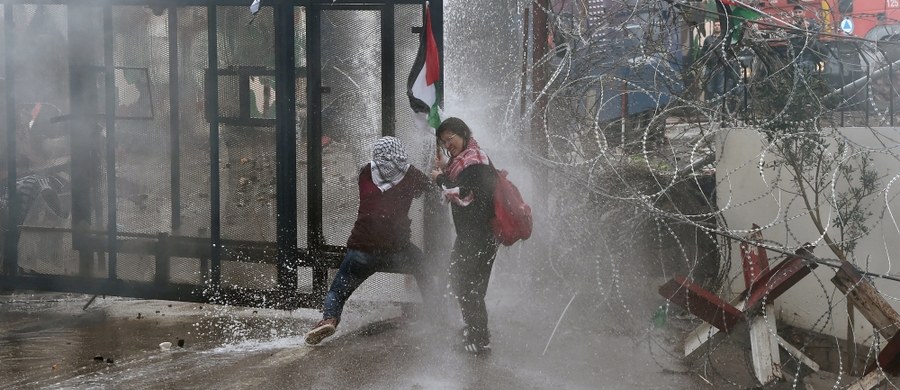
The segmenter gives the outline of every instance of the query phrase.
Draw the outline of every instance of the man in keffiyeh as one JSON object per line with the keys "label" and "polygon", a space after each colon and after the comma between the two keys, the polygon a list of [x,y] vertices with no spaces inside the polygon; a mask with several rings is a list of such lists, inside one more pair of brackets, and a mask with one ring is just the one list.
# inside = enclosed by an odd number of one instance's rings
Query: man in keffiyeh
{"label": "man in keffiyeh", "polygon": [[386,269],[399,270],[414,276],[427,309],[436,310],[441,307],[432,278],[425,271],[425,260],[422,250],[410,242],[411,234],[409,212],[412,201],[434,187],[426,175],[410,164],[402,143],[395,137],[383,137],[376,141],[373,151],[373,160],[360,169],[358,181],[359,193],[358,215],[347,243],[348,249],[337,274],[325,298],[323,317],[305,336],[306,344],[317,345],[324,339],[334,334],[339,323],[344,304],[353,292],[371,275]]}
{"label": "man in keffiyeh", "polygon": [[373,155],[373,159],[370,163],[371,167],[371,174],[375,185],[383,192],[388,190],[397,184],[404,178],[407,171],[411,165],[408,161],[408,157],[400,140],[394,137],[387,136],[379,139],[374,146]]}

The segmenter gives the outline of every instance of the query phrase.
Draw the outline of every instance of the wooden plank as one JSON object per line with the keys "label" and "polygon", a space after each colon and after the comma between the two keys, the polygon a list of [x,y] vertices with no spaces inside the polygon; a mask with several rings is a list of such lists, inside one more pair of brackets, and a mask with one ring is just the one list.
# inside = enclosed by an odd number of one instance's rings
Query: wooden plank
{"label": "wooden plank", "polygon": [[820,366],[814,361],[806,355],[804,354],[797,348],[776,334],[775,336],[777,339],[781,348],[786,349],[784,350],[793,357],[797,359],[812,370],[813,372],[817,372],[820,370]]}
{"label": "wooden plank", "polygon": [[705,322],[696,328],[685,338],[684,345],[684,356],[686,357],[698,349],[704,344],[714,337],[715,335],[719,333],[719,329]]}
{"label": "wooden plank", "polygon": [[[688,334],[684,342],[684,356],[687,357],[719,333],[719,329],[708,323],[703,323]],[[737,310],[743,311],[746,301],[745,299],[741,299],[736,302],[732,302]]]}
{"label": "wooden plank", "polygon": [[883,381],[885,377],[881,371],[877,370],[867,374],[858,381],[850,385],[846,390],[869,390],[876,386]]}
{"label": "wooden plank", "polygon": [[885,339],[892,339],[900,327],[900,316],[877,291],[874,286],[868,279],[863,277],[853,264],[845,261],[831,280],[846,297],[863,315]]}
{"label": "wooden plank", "polygon": [[757,282],[753,287],[749,294],[747,306],[747,310],[754,310],[764,299],[768,302],[772,302],[781,295],[805,277],[811,273],[812,269],[816,268],[818,264],[808,262],[798,256],[792,256],[769,269],[759,277]]}
{"label": "wooden plank", "polygon": [[765,249],[750,242],[761,242],[763,238],[759,225],[753,224],[751,232],[746,238],[746,241],[741,242],[740,247],[743,269],[743,273],[745,281],[745,288],[750,290],[760,276],[768,270],[769,264],[767,253]]}
{"label": "wooden plank", "polygon": [[658,289],[659,293],[671,302],[683,307],[696,316],[726,333],[732,330],[737,323],[744,319],[742,312],[720,298],[682,276],[676,276]]}
{"label": "wooden plank", "polygon": [[774,305],[766,304],[764,310],[765,316],[761,315],[755,316],[749,320],[750,340],[752,360],[755,375],[760,384],[765,385],[775,380],[783,377],[777,340],[774,334],[775,324],[775,314]]}

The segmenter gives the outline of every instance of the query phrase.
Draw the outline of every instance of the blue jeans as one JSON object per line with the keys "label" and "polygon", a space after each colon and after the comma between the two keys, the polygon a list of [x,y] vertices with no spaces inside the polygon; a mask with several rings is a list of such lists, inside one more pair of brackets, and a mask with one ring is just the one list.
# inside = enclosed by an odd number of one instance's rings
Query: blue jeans
{"label": "blue jeans", "polygon": [[432,297],[434,290],[430,278],[424,273],[424,254],[416,245],[411,244],[404,249],[397,252],[381,254],[371,254],[357,250],[349,249],[343,259],[338,272],[325,298],[323,313],[323,318],[340,318],[345,303],[352,293],[372,274],[386,270],[397,271],[412,274],[415,278],[424,302],[426,306],[434,304]]}

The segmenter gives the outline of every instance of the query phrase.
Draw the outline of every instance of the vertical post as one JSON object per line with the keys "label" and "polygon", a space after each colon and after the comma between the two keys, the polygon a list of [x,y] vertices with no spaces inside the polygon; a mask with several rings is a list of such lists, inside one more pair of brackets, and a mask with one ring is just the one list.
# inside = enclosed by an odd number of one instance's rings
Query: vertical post
{"label": "vertical post", "polygon": [[108,263],[108,279],[116,279],[117,265],[117,211],[115,129],[116,101],[115,70],[113,60],[114,37],[112,23],[112,5],[105,5],[103,9],[104,64],[105,107],[106,147],[107,211],[107,241]]}
{"label": "vertical post", "polygon": [[381,80],[382,88],[382,135],[387,136],[394,136],[396,132],[396,82],[395,49],[395,33],[394,26],[395,22],[394,3],[387,3],[381,6],[381,20],[382,76]]}
{"label": "vertical post", "polygon": [[[523,121],[523,125],[530,134],[526,135],[532,151],[540,158],[547,158],[549,150],[548,139],[545,134],[543,118],[547,107],[548,98],[543,94],[547,81],[547,62],[542,60],[549,53],[548,38],[548,20],[549,0],[533,0],[531,4],[531,88],[529,96],[531,100],[531,109],[526,111],[528,122]],[[550,177],[548,168],[536,162],[531,167],[535,193],[546,194],[550,188]],[[543,245],[531,255],[537,259],[545,259],[550,257],[549,246]],[[537,213],[547,212],[548,203],[544,202],[535,203]],[[541,268],[534,272],[545,272]]]}
{"label": "vertical post", "polygon": [[154,283],[161,285],[169,283],[170,279],[170,270],[171,256],[170,249],[171,247],[170,234],[162,232],[157,235],[155,259],[155,266]]}
{"label": "vertical post", "polygon": [[532,90],[534,94],[531,126],[532,136],[532,145],[538,152],[538,156],[545,156],[547,147],[545,140],[541,133],[543,127],[542,114],[546,106],[546,99],[542,94],[547,82],[546,71],[545,66],[537,66],[539,60],[548,54],[549,50],[547,39],[548,39],[548,21],[547,12],[549,8],[549,0],[536,0],[532,3],[533,39],[533,60],[535,65],[532,71]]}
{"label": "vertical post", "polygon": [[[782,378],[781,365],[779,351],[778,342],[775,336],[776,329],[775,322],[775,310],[773,304],[767,303],[757,315],[750,319],[749,323],[751,347],[752,363],[757,380],[764,385],[778,378]],[[771,319],[771,325],[767,324],[767,319]]]}
{"label": "vertical post", "polygon": [[[543,115],[547,105],[547,98],[542,94],[547,82],[546,65],[537,66],[541,59],[549,53],[548,38],[548,20],[549,0],[536,0],[531,3],[532,11],[532,39],[533,49],[532,60],[534,65],[532,69],[532,87],[533,99],[530,122],[531,132],[531,144],[533,149],[539,157],[547,157],[549,146],[543,132],[544,125],[543,120]],[[547,186],[548,173],[544,167],[539,166],[534,168],[535,183],[539,183],[538,186]],[[538,188],[538,193],[545,193],[544,188]]]}
{"label": "vertical post", "polygon": [[869,117],[870,107],[872,103],[870,94],[871,90],[871,86],[870,83],[871,79],[870,74],[867,68],[867,80],[865,84],[866,88],[866,92],[865,115],[865,126],[868,127],[870,121]]}
{"label": "vertical post", "polygon": [[741,68],[743,84],[743,109],[745,116],[745,120],[748,110],[749,90],[747,68],[741,62]]}
{"label": "vertical post", "polygon": [[[841,76],[841,86],[840,90],[841,92],[840,96],[844,98],[844,90],[845,86],[843,61],[838,61],[839,68]],[[841,127],[845,127],[845,120],[846,104],[841,104],[840,119]]]}
{"label": "vertical post", "polygon": [[4,233],[4,262],[3,266],[4,274],[8,276],[16,276],[18,269],[18,257],[17,242],[19,237],[16,216],[19,212],[19,200],[15,190],[16,186],[16,116],[14,91],[15,81],[15,73],[13,57],[15,51],[13,5],[7,2],[4,6],[4,47],[5,84],[6,144],[6,148],[3,152],[5,156],[7,165],[6,187],[8,204],[7,217],[4,223],[7,228]]}
{"label": "vertical post", "polygon": [[180,102],[178,54],[178,16],[177,7],[172,6],[167,9],[168,23],[169,87],[170,163],[171,213],[171,228],[174,233],[181,228],[181,194],[180,171]]}
{"label": "vertical post", "polygon": [[523,35],[522,58],[520,108],[520,115],[525,115],[527,109],[526,107],[526,103],[528,76],[528,50],[529,22],[530,24],[528,10],[526,9],[522,14]]}
{"label": "vertical post", "polygon": [[[446,265],[440,259],[450,252],[452,243],[441,238],[451,234],[451,224],[449,210],[440,206],[439,195],[434,192],[427,192],[424,198],[424,234],[425,240],[423,249],[426,260],[426,271],[435,278],[436,285],[446,285],[447,281]],[[443,58],[443,12],[441,0],[432,0],[430,4],[431,24],[439,54],[439,58]],[[418,30],[420,40],[425,38],[425,8],[424,4],[419,8],[422,14],[421,21],[422,28]],[[440,301],[438,310],[446,310],[444,303]],[[443,81],[443,72],[439,78]],[[438,96],[440,102],[443,96]],[[443,85],[441,80],[438,85]]]}
{"label": "vertical post", "polygon": [[96,63],[99,55],[96,50],[98,41],[96,7],[85,5],[68,5],[68,14],[70,105],[73,118],[67,123],[71,141],[72,210],[73,246],[79,253],[79,275],[83,277],[92,276],[94,255],[92,247],[88,243],[92,221],[93,200],[91,194],[98,184],[99,156],[97,142],[99,130],[96,122],[99,104]]}
{"label": "vertical post", "polygon": [[297,252],[297,203],[296,162],[297,158],[296,141],[296,112],[295,47],[294,14],[293,6],[288,3],[278,3],[274,8],[275,36],[275,63],[276,71],[275,78],[276,98],[275,102],[276,164],[276,206],[277,212],[276,231],[276,256],[278,288],[288,294],[297,291],[297,273],[296,268]]}
{"label": "vertical post", "polygon": [[323,215],[322,204],[323,191],[322,184],[322,149],[321,145],[322,131],[322,104],[321,89],[322,85],[321,64],[321,7],[317,4],[310,4],[307,10],[306,36],[307,48],[307,95],[308,99],[307,142],[308,169],[307,176],[307,243],[310,256],[313,261],[313,291],[324,296],[327,286],[327,269],[321,256],[322,247],[324,244],[322,222]]}
{"label": "vertical post", "polygon": [[893,74],[893,62],[889,62],[888,66],[889,66],[888,72],[889,76],[889,104],[890,126],[893,127],[894,125],[894,111],[893,98],[895,89],[893,86],[894,77]]}
{"label": "vertical post", "polygon": [[210,263],[210,282],[213,288],[217,289],[220,285],[221,279],[221,228],[220,203],[221,199],[220,188],[219,150],[218,91],[218,62],[217,39],[217,7],[213,4],[207,5],[208,64],[206,96],[207,116],[209,122],[210,172],[210,242],[211,246]]}

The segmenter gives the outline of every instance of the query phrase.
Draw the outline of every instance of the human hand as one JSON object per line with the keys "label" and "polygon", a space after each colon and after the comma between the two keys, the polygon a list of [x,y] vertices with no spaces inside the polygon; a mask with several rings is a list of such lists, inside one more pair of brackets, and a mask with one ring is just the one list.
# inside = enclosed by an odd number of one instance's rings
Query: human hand
{"label": "human hand", "polygon": [[441,169],[433,169],[430,174],[432,181],[436,181],[437,177],[443,173]]}

